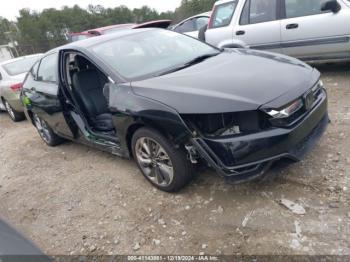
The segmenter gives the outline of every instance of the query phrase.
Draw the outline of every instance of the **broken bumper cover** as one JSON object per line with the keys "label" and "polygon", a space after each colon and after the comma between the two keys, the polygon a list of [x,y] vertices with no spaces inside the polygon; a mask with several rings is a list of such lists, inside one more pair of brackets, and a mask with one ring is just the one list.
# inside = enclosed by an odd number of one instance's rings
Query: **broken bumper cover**
{"label": "broken bumper cover", "polygon": [[251,180],[264,174],[271,166],[276,161],[282,159],[290,159],[294,161],[299,161],[316,143],[325,131],[329,121],[327,109],[327,94],[324,92],[322,99],[312,110],[305,115],[301,121],[291,128],[275,128],[258,133],[231,138],[214,139],[200,138],[194,138],[192,142],[194,146],[199,153],[208,163],[212,167],[223,176],[232,178],[232,180],[243,181]]}

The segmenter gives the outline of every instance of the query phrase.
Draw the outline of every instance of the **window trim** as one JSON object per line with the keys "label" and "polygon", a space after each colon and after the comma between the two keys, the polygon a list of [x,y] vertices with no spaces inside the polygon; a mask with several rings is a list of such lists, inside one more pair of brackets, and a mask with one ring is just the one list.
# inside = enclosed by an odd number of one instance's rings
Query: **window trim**
{"label": "window trim", "polygon": [[[34,81],[44,83],[58,84],[59,80],[58,78],[59,76],[58,72],[59,60],[59,52],[55,51],[57,52],[53,52],[49,53],[40,59],[37,71],[36,76],[34,80]],[[55,81],[50,81],[38,80],[38,74],[41,66],[42,60],[51,55],[57,55],[57,70],[55,71],[56,79]]]}
{"label": "window trim", "polygon": [[[214,15],[218,7],[219,8],[221,6],[230,4],[236,2],[237,2],[234,10],[231,15],[231,16],[227,25],[223,25],[214,27],[212,24],[211,26],[207,28],[210,29],[214,29],[226,27],[230,26],[230,25],[232,22],[233,17],[237,9],[237,8],[239,1],[235,0],[228,2],[218,5],[215,6],[212,14],[211,15],[213,18],[212,22],[214,23],[214,19],[213,15]],[[211,19],[210,19],[208,24],[209,26],[209,24]],[[247,0],[249,1],[251,0]]]}
{"label": "window trim", "polygon": [[[283,10],[282,7],[285,0],[276,0],[276,10],[275,8],[276,15],[276,19],[268,21],[252,23],[250,21],[250,14],[251,4],[251,0],[246,0],[241,11],[240,17],[239,20],[239,24],[240,26],[244,26],[258,24],[273,22],[282,20],[283,18],[283,13],[282,15]],[[243,17],[243,13],[245,8],[248,3],[249,3],[248,18],[248,23],[246,24],[242,23]],[[284,9],[285,11],[285,8]]]}

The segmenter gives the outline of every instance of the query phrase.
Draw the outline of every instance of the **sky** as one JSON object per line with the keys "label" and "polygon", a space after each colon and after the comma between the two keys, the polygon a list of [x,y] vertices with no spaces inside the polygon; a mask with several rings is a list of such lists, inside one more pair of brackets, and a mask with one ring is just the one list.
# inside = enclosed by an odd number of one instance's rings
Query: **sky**
{"label": "sky", "polygon": [[6,18],[10,20],[15,20],[19,13],[18,11],[23,8],[31,8],[29,9],[40,11],[46,8],[56,8],[58,9],[65,5],[69,6],[73,6],[76,4],[85,9],[89,4],[97,5],[101,5],[105,7],[115,7],[121,5],[125,5],[131,8],[136,8],[144,6],[142,5],[147,5],[150,7],[155,9],[160,12],[171,10],[172,11],[180,5],[181,0],[3,0],[1,4],[0,12],[0,16]]}

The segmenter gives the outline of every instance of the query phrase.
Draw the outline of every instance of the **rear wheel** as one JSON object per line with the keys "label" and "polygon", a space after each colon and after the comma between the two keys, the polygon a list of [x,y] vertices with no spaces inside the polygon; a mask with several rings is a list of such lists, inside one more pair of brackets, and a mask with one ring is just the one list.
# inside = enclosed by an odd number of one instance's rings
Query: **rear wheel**
{"label": "rear wheel", "polygon": [[142,173],[149,182],[160,190],[168,192],[176,192],[183,188],[191,179],[193,175],[192,172],[192,165],[187,159],[185,152],[180,149],[176,148],[163,136],[158,132],[152,129],[146,128],[141,128],[136,131],[132,139],[132,148],[134,157]]}
{"label": "rear wheel", "polygon": [[64,140],[64,139],[55,134],[53,131],[46,122],[47,121],[42,120],[40,117],[35,114],[34,113],[33,118],[34,124],[40,136],[45,143],[50,146],[55,146],[60,144],[65,141]]}
{"label": "rear wheel", "polygon": [[25,119],[25,115],[22,113],[18,112],[12,108],[12,107],[8,102],[7,100],[3,99],[3,103],[5,107],[7,112],[9,115],[12,121],[13,120],[15,122],[21,121]]}

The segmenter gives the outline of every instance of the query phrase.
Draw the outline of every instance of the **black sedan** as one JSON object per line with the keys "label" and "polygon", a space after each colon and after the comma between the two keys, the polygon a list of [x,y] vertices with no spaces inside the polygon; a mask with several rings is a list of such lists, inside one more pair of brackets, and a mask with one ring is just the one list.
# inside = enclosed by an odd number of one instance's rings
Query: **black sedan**
{"label": "black sedan", "polygon": [[142,173],[153,185],[162,190],[172,192],[179,190],[191,180],[194,165],[206,165],[212,167],[221,175],[237,181],[249,180],[263,174],[276,160],[285,159],[297,161],[315,142],[326,128],[328,121],[326,93],[317,70],[296,59],[276,54],[245,49],[220,50],[187,36],[160,29],[124,30],[118,33],[76,42],[48,52],[31,70],[24,83],[21,97],[25,107],[26,116],[35,126],[44,142],[53,147],[68,139],[87,144],[119,156],[135,159]]}

